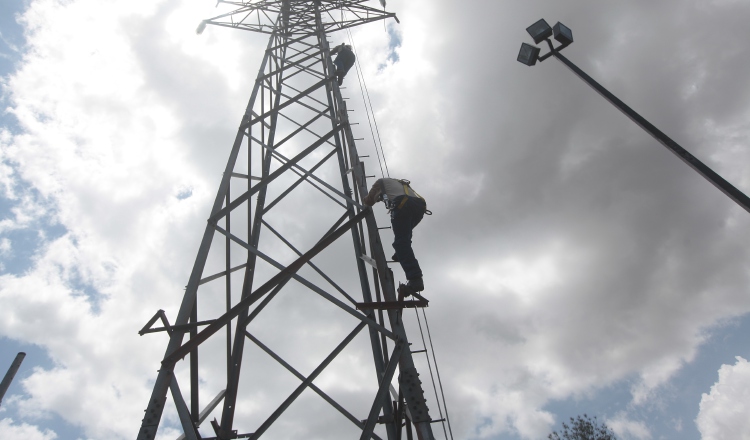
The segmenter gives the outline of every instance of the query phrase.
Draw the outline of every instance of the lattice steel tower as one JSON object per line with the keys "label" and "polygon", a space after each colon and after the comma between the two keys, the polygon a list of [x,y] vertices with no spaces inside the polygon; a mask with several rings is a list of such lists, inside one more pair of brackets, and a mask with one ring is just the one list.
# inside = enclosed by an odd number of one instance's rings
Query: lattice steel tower
{"label": "lattice steel tower", "polygon": [[[393,275],[388,268],[375,217],[360,201],[369,189],[330,56],[327,33],[395,16],[358,0],[257,0],[249,1],[219,1],[237,9],[203,22],[210,24],[270,34],[270,38],[247,107],[243,114],[175,323],[170,324],[161,310],[142,329],[140,334],[163,331],[170,337],[137,439],[155,439],[169,391],[184,432],[180,438],[202,439],[198,427],[217,439],[275,437],[273,428],[303,423],[299,417],[281,423],[300,394],[313,393],[341,414],[339,425],[321,427],[319,438],[380,438],[375,429],[390,440],[401,439],[403,428],[411,439],[413,426],[419,439],[433,439],[430,416],[401,318],[403,298],[397,298]],[[351,412],[313,381],[324,376],[330,363],[355,359],[349,370],[371,381],[366,402],[359,402],[344,393]],[[243,393],[269,384],[259,365],[270,358],[290,373],[285,373],[294,385],[274,384],[274,388],[289,388],[288,398],[257,394],[243,399]],[[351,349],[353,340],[363,341],[374,362],[374,372],[355,363],[361,356],[339,356]],[[260,339],[278,340],[281,333],[287,342],[300,338],[295,350],[281,354]],[[314,336],[306,331],[308,319],[329,323],[325,330]],[[201,425],[215,410],[217,414],[208,427]],[[322,356],[313,352],[329,343]],[[398,390],[391,384],[398,370]],[[324,383],[336,383],[337,377],[328,376]],[[306,376],[295,368],[309,369]],[[160,319],[164,326],[152,327]]]}

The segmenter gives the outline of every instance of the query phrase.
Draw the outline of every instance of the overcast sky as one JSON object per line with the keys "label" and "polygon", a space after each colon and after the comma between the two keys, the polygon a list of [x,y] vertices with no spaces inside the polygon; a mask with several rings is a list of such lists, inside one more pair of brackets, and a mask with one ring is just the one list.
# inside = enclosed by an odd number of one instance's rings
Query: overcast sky
{"label": "overcast sky", "polygon": [[[606,422],[623,439],[750,439],[750,316],[750,215],[655,141],[554,59],[527,68],[515,60],[527,26],[540,18],[569,25],[576,41],[564,54],[673,139],[745,193],[750,193],[750,46],[750,2],[726,0],[601,1],[589,0],[457,1],[391,0],[387,7],[398,14],[401,25],[374,23],[355,30],[354,37],[392,176],[409,178],[434,213],[415,230],[414,247],[425,274],[427,309],[455,439],[541,439],[569,418],[584,412]],[[11,0],[0,3],[0,71],[2,84],[0,142],[0,370],[3,374],[19,350],[28,354],[0,409],[0,438],[49,439],[134,439],[167,341],[163,334],[140,337],[136,333],[159,308],[175,316],[228,154],[266,45],[266,37],[215,26],[196,36],[196,24],[215,13],[210,0]],[[176,419],[167,413],[161,438],[175,439]],[[346,96],[361,110],[356,82],[347,80]],[[361,154],[373,154],[371,139],[359,145]],[[351,113],[354,121],[367,124],[362,110]],[[315,438],[303,430],[292,438]]]}

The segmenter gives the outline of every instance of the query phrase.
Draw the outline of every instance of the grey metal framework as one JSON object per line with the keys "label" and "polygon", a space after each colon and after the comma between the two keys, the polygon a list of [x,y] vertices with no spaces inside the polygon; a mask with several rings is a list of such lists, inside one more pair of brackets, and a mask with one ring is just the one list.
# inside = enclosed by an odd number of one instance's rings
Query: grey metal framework
{"label": "grey metal framework", "polygon": [[[388,439],[413,438],[412,426],[419,439],[433,439],[431,420],[401,317],[402,310],[376,307],[369,303],[399,304],[393,274],[389,271],[373,211],[360,203],[369,188],[330,56],[326,33],[396,16],[368,6],[365,1],[348,0],[330,1],[261,0],[240,2],[220,1],[237,9],[203,23],[267,33],[270,37],[246,110],[243,114],[175,323],[170,324],[164,311],[158,311],[139,333],[167,332],[169,341],[137,439],[155,439],[169,391],[184,432],[180,438],[201,439],[259,438],[279,420],[302,393],[314,393],[341,414],[341,424],[329,427],[337,433],[345,425],[362,439],[381,438],[374,432],[378,423]],[[361,337],[374,359],[372,394],[355,415],[314,382],[365,328]],[[281,331],[293,327],[304,336],[304,320],[325,311],[326,319],[342,329],[349,322],[352,329],[340,332],[341,341],[314,362],[302,362],[312,371],[305,375],[260,339],[273,333],[262,317],[276,306],[272,327]],[[260,402],[266,418],[250,427],[249,433],[237,430],[247,419],[242,392],[252,386],[257,369],[241,375],[242,367],[256,364],[263,351],[284,368],[296,388],[279,403]],[[204,389],[206,361],[225,363],[227,369],[211,377],[226,375],[226,387],[218,392]],[[210,422],[214,437],[201,437],[198,427],[221,404],[221,417]],[[398,390],[391,384],[398,369]],[[286,314],[296,304],[304,310]],[[321,431],[320,438],[334,437]]]}

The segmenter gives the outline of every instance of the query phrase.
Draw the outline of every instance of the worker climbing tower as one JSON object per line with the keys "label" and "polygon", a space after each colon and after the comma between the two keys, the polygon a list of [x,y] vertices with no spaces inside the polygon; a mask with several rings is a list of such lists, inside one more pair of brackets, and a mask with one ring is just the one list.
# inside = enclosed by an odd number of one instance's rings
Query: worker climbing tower
{"label": "worker climbing tower", "polygon": [[[271,438],[293,437],[294,427],[316,418],[320,406],[329,404],[341,423],[323,426],[315,438],[401,439],[403,431],[422,440],[433,440],[432,421],[402,320],[403,307],[426,306],[425,299],[407,300],[399,296],[386,260],[373,211],[360,203],[373,181],[368,184],[332,63],[327,35],[362,24],[396,17],[361,0],[219,0],[234,9],[200,24],[199,33],[208,24],[266,33],[270,38],[246,109],[239,126],[175,322],[160,309],[139,333],[165,333],[169,339],[137,439],[155,439],[165,411],[178,414],[183,439],[211,439],[258,438],[267,432]],[[361,351],[345,356],[359,341],[373,364],[363,371]],[[315,397],[315,410],[295,404],[302,396]],[[330,365],[351,373],[352,378],[326,372]],[[270,364],[283,370],[284,375],[265,376]],[[269,391],[284,392],[280,397]]]}

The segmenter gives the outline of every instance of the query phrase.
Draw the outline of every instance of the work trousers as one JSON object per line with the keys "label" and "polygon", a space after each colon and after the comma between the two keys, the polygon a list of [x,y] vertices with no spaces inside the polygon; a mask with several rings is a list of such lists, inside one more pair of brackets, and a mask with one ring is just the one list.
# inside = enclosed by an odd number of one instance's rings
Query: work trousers
{"label": "work trousers", "polygon": [[422,277],[422,272],[412,249],[412,231],[421,222],[426,210],[426,202],[422,199],[417,197],[404,196],[399,196],[393,202],[395,206],[399,206],[405,197],[408,199],[400,209],[394,209],[391,213],[391,222],[394,235],[393,247],[407,279],[410,280]]}
{"label": "work trousers", "polygon": [[348,50],[342,50],[337,56],[334,61],[335,67],[336,65],[337,75],[341,77],[345,76],[354,64],[356,58],[353,52]]}

